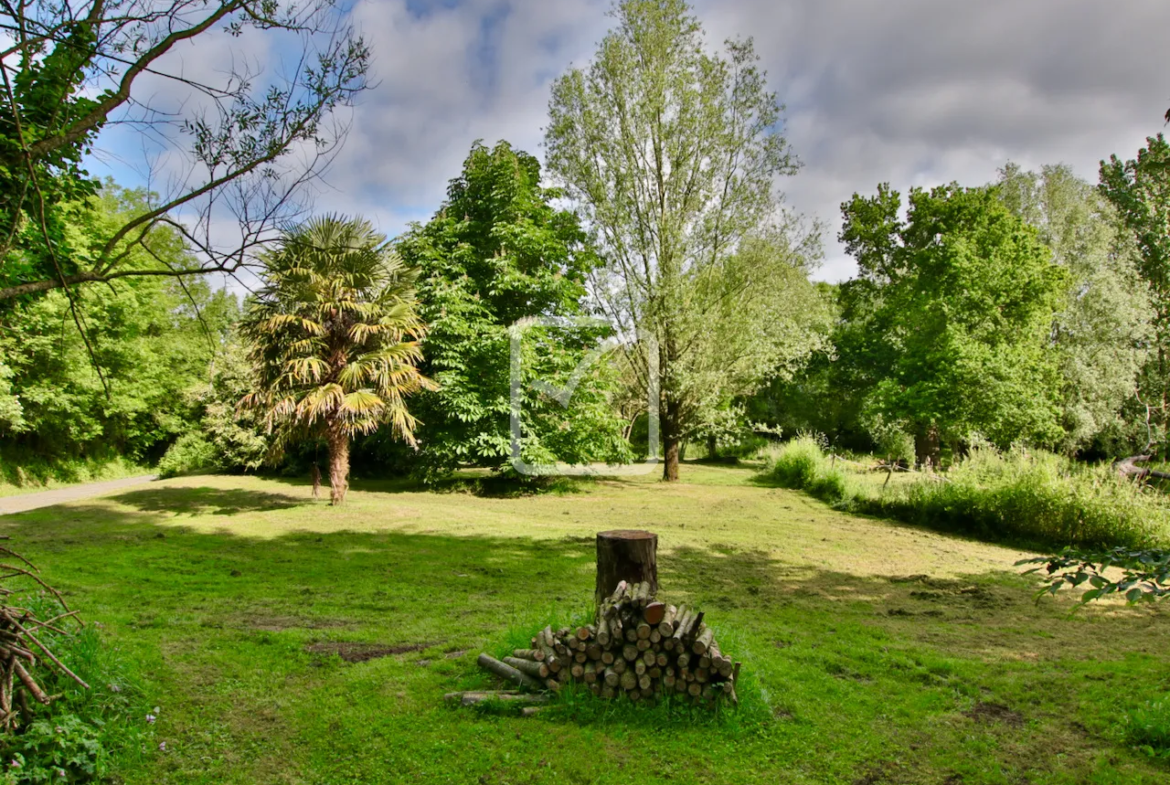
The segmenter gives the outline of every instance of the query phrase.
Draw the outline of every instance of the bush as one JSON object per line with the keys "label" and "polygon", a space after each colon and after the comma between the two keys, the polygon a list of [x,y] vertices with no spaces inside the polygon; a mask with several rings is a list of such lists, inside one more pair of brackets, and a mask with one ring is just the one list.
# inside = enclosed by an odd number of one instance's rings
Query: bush
{"label": "bush", "polygon": [[803,437],[790,442],[769,459],[767,471],[773,481],[788,487],[801,489],[839,508],[889,517],[933,528],[963,532],[990,539],[1008,539],[1026,543],[1140,548],[1159,544],[1170,529],[1170,509],[1157,492],[1116,476],[1109,467],[1085,467],[1049,453],[1014,450],[1003,454],[991,448],[978,448],[943,475],[924,475],[915,481],[886,488],[877,482],[867,483],[844,468],[841,461],[834,466],[814,439]]}
{"label": "bush", "polygon": [[801,489],[837,507],[849,507],[858,494],[850,482],[843,469],[835,467],[831,459],[826,457],[819,442],[812,436],[802,435],[782,447],[769,461],[769,470],[773,479],[786,487]]}
{"label": "bush", "polygon": [[159,463],[158,470],[161,477],[166,478],[180,475],[213,472],[221,468],[216,447],[200,432],[195,431],[181,436],[167,451]]}

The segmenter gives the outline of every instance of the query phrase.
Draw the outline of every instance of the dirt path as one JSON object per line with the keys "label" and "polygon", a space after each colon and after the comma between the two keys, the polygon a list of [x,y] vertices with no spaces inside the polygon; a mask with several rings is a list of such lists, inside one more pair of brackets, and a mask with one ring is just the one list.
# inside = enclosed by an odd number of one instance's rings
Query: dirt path
{"label": "dirt path", "polygon": [[15,513],[101,495],[142,484],[157,479],[157,475],[145,475],[123,479],[83,484],[47,491],[0,498],[0,515]]}

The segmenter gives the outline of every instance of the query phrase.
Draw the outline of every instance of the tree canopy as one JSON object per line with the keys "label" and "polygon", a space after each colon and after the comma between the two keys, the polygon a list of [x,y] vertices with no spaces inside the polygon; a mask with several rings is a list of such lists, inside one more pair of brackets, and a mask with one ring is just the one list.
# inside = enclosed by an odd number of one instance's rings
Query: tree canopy
{"label": "tree canopy", "polygon": [[[440,388],[420,397],[422,463],[432,477],[466,464],[501,469],[512,454],[510,386],[510,327],[526,319],[541,317],[569,318],[584,315],[585,276],[599,261],[575,213],[553,206],[561,192],[543,187],[538,159],[503,142],[490,149],[477,141],[469,153],[461,175],[451,181],[446,202],[426,225],[414,225],[396,244],[405,261],[420,268],[420,316],[428,325],[424,367]],[[522,340],[522,446],[525,461],[584,463],[628,458],[619,422],[608,402],[610,382],[604,357],[580,379],[571,397],[562,402],[543,394],[531,384],[564,385],[590,351],[596,350],[605,332],[595,327],[569,327],[550,332],[547,328],[529,328]]]}
{"label": "tree canopy", "polygon": [[661,375],[659,411],[664,452],[664,478],[677,480],[680,441],[702,421],[706,345],[699,341],[729,290],[738,287],[733,272],[723,278],[745,239],[757,234],[776,213],[775,177],[796,171],[782,130],[781,111],[774,94],[769,92],[750,40],[728,42],[724,56],[707,53],[700,24],[684,0],[621,0],[612,11],[618,26],[607,34],[587,68],[573,68],[554,83],[546,139],[549,168],[577,204],[597,237],[605,262],[592,273],[591,288],[603,312],[623,337],[627,360],[647,393],[655,360]]}
{"label": "tree canopy", "polygon": [[938,464],[940,439],[961,438],[974,431],[1004,446],[1023,437],[1050,444],[1058,438],[1059,367],[1050,340],[1051,327],[1068,285],[1068,271],[1053,262],[1036,231],[1006,209],[995,188],[963,188],[953,185],[911,190],[906,218],[901,218],[901,194],[882,184],[873,198],[856,195],[842,206],[844,222],[841,239],[860,267],[859,278],[843,286],[844,312],[867,337],[853,344],[850,362],[869,367],[873,384],[868,396],[869,405],[888,420],[904,423],[917,440],[919,462]]}
{"label": "tree canopy", "polygon": [[[0,6],[0,23],[7,33],[0,64],[0,303],[51,289],[130,276],[186,276],[209,270],[233,271],[249,260],[251,250],[274,235],[275,228],[299,209],[295,197],[328,159],[343,134],[345,126],[328,124],[331,113],[363,89],[370,55],[362,40],[347,29],[331,0],[312,0],[304,5],[267,0],[150,0],[62,2],[35,1]],[[85,169],[85,159],[114,121],[127,133],[137,132],[151,172],[151,156],[161,151],[180,157],[186,176],[156,177],[172,184],[167,192],[143,199],[97,247],[77,248],[67,227],[99,185]],[[257,32],[293,40],[304,56],[288,73],[262,76],[243,65],[228,65],[211,84],[187,76],[180,60],[167,55],[182,43],[226,33],[236,36]],[[176,268],[159,256],[148,265],[129,263],[131,250],[161,224],[168,225],[198,252],[199,264]],[[212,226],[230,216],[239,227],[234,241]]]}

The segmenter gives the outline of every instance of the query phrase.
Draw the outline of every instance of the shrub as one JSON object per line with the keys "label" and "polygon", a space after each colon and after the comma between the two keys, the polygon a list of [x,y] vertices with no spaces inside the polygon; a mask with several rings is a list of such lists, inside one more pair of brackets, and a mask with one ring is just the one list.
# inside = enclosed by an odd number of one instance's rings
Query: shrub
{"label": "shrub", "polygon": [[159,463],[158,469],[160,476],[165,478],[188,474],[213,472],[221,468],[216,447],[199,431],[184,434],[168,449]]}
{"label": "shrub", "polygon": [[833,461],[824,454],[816,438],[808,435],[802,435],[780,448],[768,462],[768,470],[774,480],[786,487],[801,489],[835,506],[847,508],[857,495],[844,470],[833,465]]}
{"label": "shrub", "polygon": [[1107,467],[1082,467],[1051,453],[1014,450],[1003,454],[991,448],[978,448],[943,475],[924,475],[915,481],[886,488],[876,482],[868,484],[848,472],[839,460],[835,467],[815,440],[804,436],[784,446],[767,461],[770,478],[783,486],[801,489],[839,508],[889,517],[924,526],[967,533],[990,539],[1010,539],[1027,543],[1139,548],[1159,544],[1170,529],[1170,509],[1157,492],[1117,476]]}

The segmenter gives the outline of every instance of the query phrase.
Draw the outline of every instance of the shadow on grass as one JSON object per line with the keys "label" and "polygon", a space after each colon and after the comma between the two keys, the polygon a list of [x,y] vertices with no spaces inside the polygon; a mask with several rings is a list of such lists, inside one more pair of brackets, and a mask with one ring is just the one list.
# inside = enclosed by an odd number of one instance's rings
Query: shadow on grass
{"label": "shadow on grass", "polygon": [[[448,716],[440,698],[444,692],[489,687],[492,681],[474,666],[480,650],[501,655],[549,623],[558,626],[588,612],[594,582],[592,538],[547,539],[384,532],[288,533],[269,539],[246,538],[221,529],[213,534],[163,523],[159,509],[228,516],[242,510],[286,509],[305,502],[287,495],[202,488],[164,488],[114,497],[131,509],[75,504],[68,519],[40,510],[0,520],[0,530],[69,591],[75,605],[100,609],[100,621],[143,648],[157,648],[185,667],[166,670],[176,714],[184,711],[184,693],[199,694],[199,684],[274,668],[287,675],[272,694],[233,698],[309,707],[377,673],[393,678],[421,723],[477,722],[473,711]],[[736,717],[702,719],[721,735],[795,722],[804,734],[848,747],[852,726],[894,722],[893,733],[913,732],[990,690],[997,701],[1035,721],[1022,740],[1019,728],[1001,729],[1023,760],[1043,749],[1050,717],[1081,710],[1086,673],[1115,673],[1128,683],[1157,685],[1158,655],[1170,641],[1160,610],[1091,609],[1070,620],[1065,600],[1032,603],[1032,583],[1012,573],[995,572],[938,581],[928,576],[861,576],[788,563],[760,550],[677,547],[659,557],[662,598],[701,606],[727,653],[744,661],[745,709]],[[562,700],[551,721],[582,724],[622,724],[632,729],[683,728],[701,719],[688,711],[603,702],[578,691]],[[336,740],[325,726],[332,721],[385,734],[396,713],[376,716],[357,706],[325,712],[304,708],[302,725],[266,727],[267,733],[337,745],[336,754],[363,759],[362,733]],[[310,647],[321,642],[387,646],[400,670],[368,671],[372,663],[349,663],[312,654]],[[1053,706],[1032,707],[1028,696],[1050,682],[1068,686],[1052,693]],[[890,705],[901,706],[898,720],[883,719]],[[1102,725],[1110,715],[1104,702],[1098,710]]]}
{"label": "shadow on grass", "polygon": [[169,512],[196,515],[231,515],[240,513],[287,509],[308,503],[312,499],[300,498],[282,494],[240,489],[223,489],[207,487],[165,487],[134,491],[107,497],[113,501],[132,507],[143,512]]}

